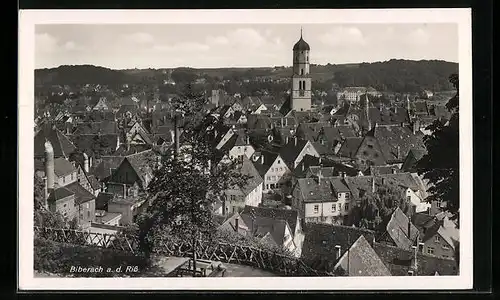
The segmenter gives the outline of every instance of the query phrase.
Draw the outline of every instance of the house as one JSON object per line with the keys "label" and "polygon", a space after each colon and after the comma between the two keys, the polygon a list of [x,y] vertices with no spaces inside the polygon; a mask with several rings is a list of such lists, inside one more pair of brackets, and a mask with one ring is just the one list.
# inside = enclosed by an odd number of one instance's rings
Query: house
{"label": "house", "polygon": [[335,176],[342,176],[344,173],[348,176],[356,176],[360,175],[360,171],[352,167],[336,161],[324,158],[308,155],[306,155],[298,166],[293,171],[293,178],[305,178],[310,177],[317,174],[318,170],[321,169],[324,177]]}
{"label": "house", "polygon": [[345,218],[350,212],[355,203],[355,198],[347,182],[345,177],[325,177],[319,172],[316,176],[307,178],[301,178],[297,179],[291,191],[292,201],[292,207],[298,209],[300,217],[306,224],[311,222],[332,224],[343,224]]}
{"label": "house", "polygon": [[242,163],[238,167],[237,172],[242,175],[248,178],[245,183],[239,185],[235,185],[229,188],[224,191],[224,197],[221,209],[218,212],[223,215],[236,212],[242,209],[247,205],[258,207],[262,200],[263,180],[259,173],[250,160],[243,155],[241,159]]}
{"label": "house", "polygon": [[130,155],[124,157],[120,164],[115,171],[111,173],[108,183],[123,184],[127,186],[132,186],[136,183],[140,190],[145,191],[149,183],[153,178],[153,168],[157,161],[157,155],[151,150],[147,150],[142,152]]}
{"label": "house", "polygon": [[412,224],[410,220],[402,211],[399,207],[394,210],[385,228],[385,231],[381,234],[377,240],[382,243],[400,248],[406,250],[412,250],[412,246],[416,246],[418,242],[419,236],[419,232],[417,228]]}
{"label": "house", "polygon": [[96,210],[96,214],[95,223],[100,224],[111,226],[120,226],[121,222],[121,217],[122,217],[121,213],[117,213],[107,212],[104,210]]}
{"label": "house", "polygon": [[445,259],[455,259],[455,251],[458,246],[459,240],[459,230],[453,226],[446,226],[442,220],[438,220],[435,216],[431,216],[423,213],[417,213],[412,216],[412,221],[418,229],[420,233],[420,237],[419,241],[418,250],[420,253]]}
{"label": "house", "polygon": [[368,276],[391,276],[391,272],[387,267],[363,235],[361,235],[339,259],[334,267],[334,272],[343,276],[351,276],[355,277]]}
{"label": "house", "polygon": [[459,274],[456,261],[448,259],[443,259],[418,252],[416,247],[409,250],[402,249],[397,247],[375,242],[372,247],[390,271],[393,276],[451,276]]}
{"label": "house", "polygon": [[420,96],[425,99],[429,99],[433,97],[434,93],[432,91],[428,90],[423,90],[420,92]]}
{"label": "house", "polygon": [[[373,243],[375,234],[374,231],[347,226],[336,225],[320,223],[306,223],[303,227],[305,237],[301,255],[301,259],[309,266],[317,270],[321,270],[334,273],[335,268],[339,267],[338,263],[345,254],[362,235],[369,243]],[[342,258],[342,264],[347,264]]]}
{"label": "house", "polygon": [[359,102],[361,96],[367,93],[367,88],[363,87],[345,87],[344,89],[338,92],[337,93],[337,99],[340,100],[351,102]]}
{"label": "house", "polygon": [[260,150],[262,151],[255,152],[251,158],[255,167],[258,171],[264,181],[263,186],[263,192],[266,193],[270,191],[275,190],[280,188],[290,179],[289,176],[291,172],[287,165],[278,153],[273,152],[265,150]]}
{"label": "house", "polygon": [[294,242],[292,229],[286,220],[274,218],[270,216],[260,215],[245,210],[240,213],[236,212],[218,228],[227,232],[233,232],[240,235],[257,239],[260,243],[265,244],[269,247],[273,248],[274,247],[286,250],[290,253],[296,255],[296,250],[297,248]]}
{"label": "house", "polygon": [[80,122],[75,124],[75,128],[72,132],[73,135],[107,135],[118,134],[118,127],[116,121],[111,121],[103,120],[105,121],[94,122],[96,121],[86,122]]}
{"label": "house", "polygon": [[426,150],[422,149],[409,149],[408,153],[403,161],[401,168],[402,171],[407,172],[416,172],[416,165],[419,160],[426,154]]}
{"label": "house", "polygon": [[106,102],[106,98],[104,97],[100,97],[98,101],[94,107],[91,109],[98,111],[104,111],[109,110],[109,108]]}
{"label": "house", "polygon": [[220,149],[222,152],[227,153],[230,159],[236,159],[245,156],[249,158],[254,154],[255,150],[253,146],[250,142],[250,138],[248,134],[243,130],[231,130],[232,134],[233,133],[227,141]]}
{"label": "house", "polygon": [[295,169],[300,162],[301,162],[305,155],[309,155],[318,157],[320,156],[310,141],[301,139],[295,137],[294,139],[282,147],[279,153],[283,159],[290,169]]}
{"label": "house", "polygon": [[110,177],[121,164],[125,157],[119,156],[101,156],[90,169],[90,174],[94,175],[99,182],[105,182],[109,181]]}
{"label": "house", "polygon": [[141,123],[142,122],[135,121],[131,127],[125,130],[125,133],[126,143],[131,144],[147,144],[151,145],[152,143],[151,139],[148,132],[147,131]]}
{"label": "house", "polygon": [[121,214],[121,217],[119,223],[122,226],[131,224],[136,221],[136,216],[147,207],[146,198],[142,195],[132,194],[134,195],[129,195],[121,196],[123,195],[118,195],[109,200],[107,213]]}

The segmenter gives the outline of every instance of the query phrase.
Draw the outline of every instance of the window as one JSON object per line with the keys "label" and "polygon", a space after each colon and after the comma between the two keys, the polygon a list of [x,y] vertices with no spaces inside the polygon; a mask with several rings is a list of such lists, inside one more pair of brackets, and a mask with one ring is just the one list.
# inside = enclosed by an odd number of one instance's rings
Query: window
{"label": "window", "polygon": [[345,198],[346,200],[349,199],[350,195],[351,194],[347,192],[346,194],[345,192]]}
{"label": "window", "polygon": [[341,199],[342,193],[338,193],[337,198],[339,199],[340,197]]}
{"label": "window", "polygon": [[230,200],[232,201],[236,201],[236,196],[234,195],[230,195]]}
{"label": "window", "polygon": [[437,234],[435,237],[435,242],[438,243],[440,242],[440,238]]}
{"label": "window", "polygon": [[65,182],[65,177],[63,176],[62,178],[64,184]]}
{"label": "window", "polygon": [[407,201],[410,202],[411,202],[411,196],[407,196]]}
{"label": "window", "polygon": [[347,203],[345,203],[345,211],[348,211],[349,207],[349,204]]}
{"label": "window", "polygon": [[332,204],[332,212],[336,212],[336,204]]}
{"label": "window", "polygon": [[65,209],[67,206],[66,202],[63,206]]}
{"label": "window", "polygon": [[90,218],[90,211],[87,211],[87,218]]}
{"label": "window", "polygon": [[314,213],[318,213],[319,211],[319,205],[314,205]]}
{"label": "window", "polygon": [[447,258],[446,259],[450,257],[446,255],[443,255],[443,258]]}
{"label": "window", "polygon": [[444,245],[441,247],[445,250],[449,250],[451,248],[449,246],[445,244],[446,245]]}
{"label": "window", "polygon": [[427,254],[433,255],[434,253],[434,248],[432,247],[427,247]]}
{"label": "window", "polygon": [[266,189],[269,189],[269,184],[266,184]]}
{"label": "window", "polygon": [[408,272],[408,276],[414,276],[414,271],[413,270],[409,270]]}
{"label": "window", "polygon": [[304,75],[304,71],[305,70],[301,69],[301,75]]}
{"label": "window", "polygon": [[278,164],[282,163],[281,162],[278,158]]}
{"label": "window", "polygon": [[366,145],[368,146],[368,148],[372,149],[373,147],[374,146],[370,144]]}

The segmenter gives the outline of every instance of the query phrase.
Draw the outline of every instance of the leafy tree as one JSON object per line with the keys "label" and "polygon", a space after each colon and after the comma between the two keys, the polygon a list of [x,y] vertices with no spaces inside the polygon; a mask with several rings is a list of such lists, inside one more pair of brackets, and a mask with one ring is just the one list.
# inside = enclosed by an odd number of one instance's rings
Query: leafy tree
{"label": "leafy tree", "polygon": [[417,164],[417,169],[420,174],[423,174],[423,178],[428,180],[431,185],[429,189],[430,194],[427,201],[442,201],[446,203],[446,210],[452,213],[459,213],[459,114],[458,110],[459,104],[459,83],[457,74],[450,75],[450,81],[454,86],[456,90],[455,96],[449,100],[446,106],[452,114],[449,121],[437,120],[426,128],[432,131],[431,135],[425,137],[424,141],[427,149],[427,152]]}
{"label": "leafy tree", "polygon": [[[161,239],[170,236],[175,236],[184,240],[191,240],[195,250],[198,238],[212,238],[216,225],[213,214],[214,204],[223,198],[223,191],[227,189],[234,184],[241,184],[243,179],[235,170],[235,163],[223,164],[215,164],[221,158],[213,148],[210,139],[214,134],[210,119],[202,117],[202,107],[206,101],[202,94],[193,92],[192,88],[188,85],[183,95],[174,104],[177,114],[177,118],[181,117],[183,122],[182,147],[178,144],[173,151],[162,157],[162,167],[155,171],[154,178],[148,187],[149,201],[150,205],[146,211],[138,217],[139,236],[139,247],[147,257],[154,251]],[[196,267],[196,251],[193,252],[193,262]]]}

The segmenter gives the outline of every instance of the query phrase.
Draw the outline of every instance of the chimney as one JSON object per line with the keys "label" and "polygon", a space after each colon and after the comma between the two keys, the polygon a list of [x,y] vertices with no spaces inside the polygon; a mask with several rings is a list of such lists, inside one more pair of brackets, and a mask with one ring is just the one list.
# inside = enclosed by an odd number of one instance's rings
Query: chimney
{"label": "chimney", "polygon": [[375,193],[376,189],[375,182],[375,178],[376,177],[372,176],[372,193]]}
{"label": "chimney", "polygon": [[318,171],[318,176],[317,174],[318,178],[318,184],[321,184],[322,176],[322,170],[321,167]]}
{"label": "chimney", "polygon": [[45,145],[45,175],[47,182],[47,188],[49,192],[53,189],[54,189],[55,180],[54,167],[54,153],[52,145],[50,141],[46,140]]}
{"label": "chimney", "polygon": [[284,127],[284,120],[285,119],[281,118],[281,127]]}
{"label": "chimney", "polygon": [[302,163],[302,171],[305,171],[305,165],[306,164]]}
{"label": "chimney", "polygon": [[297,146],[298,141],[297,137],[294,137],[294,145]]}
{"label": "chimney", "polygon": [[260,159],[261,157],[261,164],[264,164],[264,156],[262,153]]}
{"label": "chimney", "polygon": [[336,260],[340,259],[341,253],[341,247],[340,245],[336,245],[335,248],[335,254]]}
{"label": "chimney", "polygon": [[392,174],[396,174],[397,173],[396,168],[392,168]]}
{"label": "chimney", "polygon": [[239,217],[235,218],[235,231],[238,232],[239,226],[239,218],[237,218]]}
{"label": "chimney", "polygon": [[126,198],[127,196],[127,189],[126,184],[123,184],[123,198]]}
{"label": "chimney", "polygon": [[246,145],[250,145],[250,140],[249,136],[246,136]]}
{"label": "chimney", "polygon": [[47,177],[45,177],[43,178],[44,190],[44,204],[45,208],[48,208],[48,204],[47,201],[49,194],[47,186]]}
{"label": "chimney", "polygon": [[89,165],[89,158],[87,154],[85,153],[83,153],[84,161],[84,171],[87,173],[89,173],[90,166]]}
{"label": "chimney", "polygon": [[400,150],[400,146],[397,146],[397,158],[400,159],[400,154],[401,156]]}
{"label": "chimney", "polygon": [[411,222],[409,218],[408,219],[408,226],[407,233],[409,240],[411,237]]}
{"label": "chimney", "polygon": [[321,167],[322,163],[322,159],[320,156],[318,159],[318,163]]}
{"label": "chimney", "polygon": [[346,176],[346,172],[341,172],[342,179],[343,178],[347,177]]}

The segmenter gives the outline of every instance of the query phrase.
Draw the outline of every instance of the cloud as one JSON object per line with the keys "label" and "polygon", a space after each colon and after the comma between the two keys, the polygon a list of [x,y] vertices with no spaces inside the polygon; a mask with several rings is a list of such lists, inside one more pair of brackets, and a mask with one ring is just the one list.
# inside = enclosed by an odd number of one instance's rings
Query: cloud
{"label": "cloud", "polygon": [[422,28],[419,28],[412,31],[408,34],[406,38],[406,42],[413,45],[426,45],[429,43],[430,39],[430,34]]}
{"label": "cloud", "polygon": [[69,51],[76,51],[84,49],[79,45],[72,41],[68,41],[63,45],[63,49]]}
{"label": "cloud", "polygon": [[47,33],[42,33],[44,34],[36,34],[35,39],[35,48],[37,52],[44,53],[51,53],[57,50],[58,44],[58,39],[51,35]]}
{"label": "cloud", "polygon": [[340,27],[336,27],[329,31],[323,34],[319,37],[322,42],[327,45],[332,46],[346,46],[365,45],[366,41],[364,36],[360,29],[356,27],[346,27],[342,26]]}
{"label": "cloud", "polygon": [[229,44],[229,41],[227,37],[223,36],[210,36],[206,38],[207,43],[214,45],[225,45]]}
{"label": "cloud", "polygon": [[124,39],[129,42],[141,44],[146,44],[154,42],[154,38],[151,34],[143,32],[136,32],[136,33],[125,35],[124,34]]}
{"label": "cloud", "polygon": [[241,28],[231,31],[226,35],[231,44],[236,46],[240,46],[253,48],[257,48],[265,44],[266,40],[257,30],[249,28]]}
{"label": "cloud", "polygon": [[205,44],[193,42],[182,42],[184,43],[180,43],[171,45],[157,45],[153,46],[153,50],[155,51],[162,52],[178,52],[182,53],[189,52],[193,52],[206,51],[210,50],[210,46],[209,46]]}

